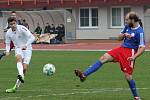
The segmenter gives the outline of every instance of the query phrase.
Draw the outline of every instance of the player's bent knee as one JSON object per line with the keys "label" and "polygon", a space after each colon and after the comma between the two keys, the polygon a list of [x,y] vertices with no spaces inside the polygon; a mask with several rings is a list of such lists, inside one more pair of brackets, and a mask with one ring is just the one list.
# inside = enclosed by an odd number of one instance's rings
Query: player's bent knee
{"label": "player's bent knee", "polygon": [[103,63],[106,63],[114,60],[113,59],[108,53],[106,53],[102,56],[101,56],[99,60]]}
{"label": "player's bent knee", "polygon": [[16,61],[18,62],[22,62],[22,58],[21,55],[16,55]]}
{"label": "player's bent knee", "polygon": [[102,56],[101,56],[99,60],[103,63],[106,63],[107,59],[104,55]]}
{"label": "player's bent knee", "polygon": [[125,75],[126,80],[129,81],[133,79],[131,74],[130,76],[128,73],[124,73]]}
{"label": "player's bent knee", "polygon": [[28,64],[23,64],[23,67],[26,71],[28,67]]}
{"label": "player's bent knee", "polygon": [[25,75],[28,67],[28,64],[25,64],[24,62],[23,67],[23,72]]}

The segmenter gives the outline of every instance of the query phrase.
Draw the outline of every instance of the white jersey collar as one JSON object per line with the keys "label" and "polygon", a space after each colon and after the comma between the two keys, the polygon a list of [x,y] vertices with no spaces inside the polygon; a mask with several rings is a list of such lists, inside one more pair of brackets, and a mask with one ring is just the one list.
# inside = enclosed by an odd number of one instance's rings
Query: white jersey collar
{"label": "white jersey collar", "polygon": [[133,30],[135,30],[139,28],[140,26],[139,24],[138,26],[134,28],[130,28]]}

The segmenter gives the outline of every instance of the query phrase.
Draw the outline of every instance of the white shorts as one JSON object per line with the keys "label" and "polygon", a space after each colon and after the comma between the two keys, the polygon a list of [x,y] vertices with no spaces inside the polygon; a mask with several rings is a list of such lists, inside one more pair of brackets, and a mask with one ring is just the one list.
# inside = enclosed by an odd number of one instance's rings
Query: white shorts
{"label": "white shorts", "polygon": [[20,55],[22,58],[24,64],[29,64],[31,59],[32,54],[32,50],[23,50],[19,48],[18,47],[15,51],[15,56]]}

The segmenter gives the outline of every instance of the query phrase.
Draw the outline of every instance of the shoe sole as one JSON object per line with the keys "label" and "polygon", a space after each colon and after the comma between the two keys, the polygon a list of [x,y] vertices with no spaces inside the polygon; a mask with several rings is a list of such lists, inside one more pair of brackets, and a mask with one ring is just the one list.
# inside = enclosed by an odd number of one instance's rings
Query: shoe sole
{"label": "shoe sole", "polygon": [[75,75],[79,77],[79,71],[78,70],[74,70]]}
{"label": "shoe sole", "polygon": [[15,91],[11,92],[7,91],[4,92],[9,93],[15,93]]}
{"label": "shoe sole", "polygon": [[78,70],[74,70],[75,75],[79,77],[81,82],[84,82],[85,80],[85,78],[83,77],[81,77],[81,72]]}

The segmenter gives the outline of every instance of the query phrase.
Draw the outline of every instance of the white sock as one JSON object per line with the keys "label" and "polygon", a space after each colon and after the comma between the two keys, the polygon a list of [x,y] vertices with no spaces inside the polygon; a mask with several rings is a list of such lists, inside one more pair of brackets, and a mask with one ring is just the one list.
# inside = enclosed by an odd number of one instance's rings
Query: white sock
{"label": "white sock", "polygon": [[18,62],[17,65],[17,67],[19,75],[23,76],[24,78],[23,70],[23,66],[21,62]]}
{"label": "white sock", "polygon": [[21,83],[21,82],[18,78],[15,85],[16,85],[16,88],[19,88]]}

